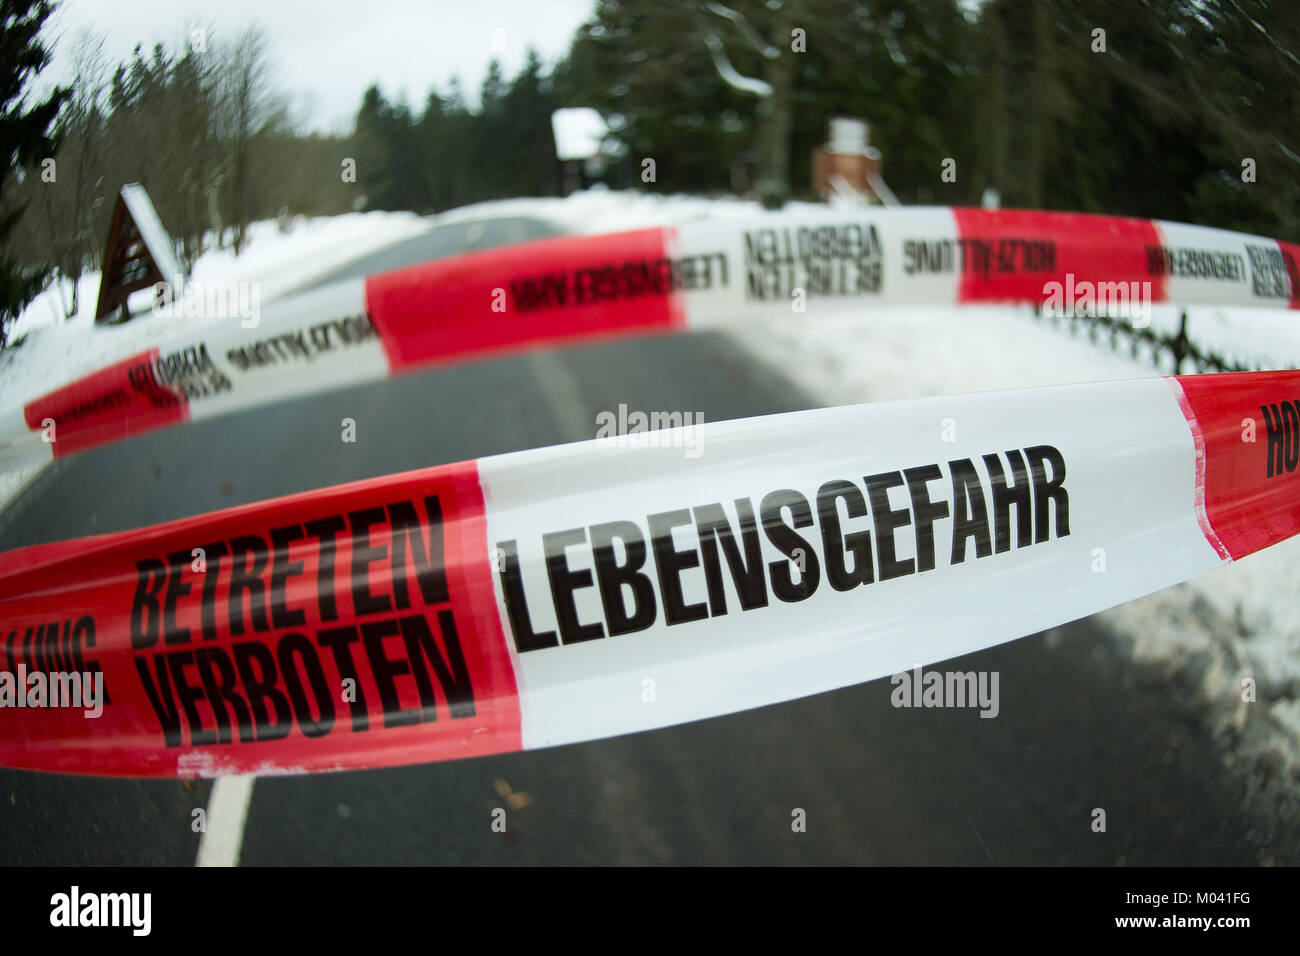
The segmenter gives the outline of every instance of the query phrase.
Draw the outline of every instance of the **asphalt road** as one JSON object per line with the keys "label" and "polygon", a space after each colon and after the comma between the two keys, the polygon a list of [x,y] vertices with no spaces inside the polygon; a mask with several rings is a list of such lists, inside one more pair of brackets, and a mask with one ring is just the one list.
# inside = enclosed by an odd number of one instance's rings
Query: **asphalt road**
{"label": "asphalt road", "polygon": [[[974,710],[894,709],[884,680],[761,710],[628,737],[529,753],[386,770],[257,781],[243,841],[242,864],[933,864],[1212,864],[1295,863],[1300,857],[1296,823],[1249,817],[1242,809],[1264,770],[1227,772],[1195,706],[1157,674],[1132,666],[1094,621],[1087,620],[945,664],[944,669],[999,671],[1002,704],[997,719],[980,719]],[[438,370],[140,437],[54,464],[0,516],[0,548],[138,526],[296,491],[397,471],[592,436],[597,412],[619,407],[700,411],[711,421],[813,407],[815,401],[721,335],[694,335],[553,351]],[[117,781],[0,770],[0,859],[9,864],[193,864],[199,847],[190,814],[207,803],[210,783]],[[542,224],[519,219],[443,227],[383,251],[344,272],[360,275],[430,257],[543,234]],[[490,828],[502,792],[527,793],[529,807],[510,811],[505,835]],[[357,420],[357,443],[341,444],[337,423],[346,416]],[[1092,831],[1093,808],[1106,810],[1107,832]],[[806,832],[792,832],[795,809],[806,812]]]}
{"label": "asphalt road", "polygon": [[426,233],[394,244],[355,260],[326,278],[303,288],[313,288],[343,279],[358,278],[411,264],[465,252],[511,244],[545,237],[554,233],[549,223],[523,216],[487,220],[480,220],[439,226]]}

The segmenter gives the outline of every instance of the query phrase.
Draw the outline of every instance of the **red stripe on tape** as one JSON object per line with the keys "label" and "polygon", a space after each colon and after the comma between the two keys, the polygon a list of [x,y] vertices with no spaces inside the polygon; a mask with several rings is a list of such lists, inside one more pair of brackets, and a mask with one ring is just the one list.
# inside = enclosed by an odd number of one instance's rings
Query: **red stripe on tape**
{"label": "red stripe on tape", "polygon": [[45,421],[54,421],[53,456],[57,457],[187,420],[189,412],[187,398],[157,384],[153,368],[160,351],[155,348],[105,368],[31,402],[24,409],[26,424],[34,431],[43,429]]}
{"label": "red stripe on tape", "polygon": [[1165,300],[1164,275],[1150,275],[1146,249],[1161,244],[1158,228],[1151,220],[1073,213],[1017,210],[994,211],[953,207],[963,257],[958,302],[1044,301],[1046,283],[1150,282],[1151,301]]}
{"label": "red stripe on tape", "polygon": [[1198,459],[1204,447],[1204,478],[1198,470],[1198,507],[1203,494],[1203,531],[1219,552],[1236,559],[1300,533],[1300,374],[1298,370],[1271,372],[1178,376],[1170,380],[1181,391],[1180,404],[1198,442]]}
{"label": "red stripe on tape", "polygon": [[1284,267],[1289,278],[1290,292],[1289,307],[1293,309],[1300,308],[1300,245],[1279,241],[1277,244],[1282,255]]}
{"label": "red stripe on tape", "polygon": [[657,228],[604,236],[563,237],[467,254],[367,278],[366,306],[393,369],[474,353],[485,354],[546,342],[601,338],[639,330],[670,330],[685,326],[680,292],[673,289],[672,264],[666,252],[670,231]]}
{"label": "red stripe on tape", "polygon": [[520,714],[513,663],[497,615],[487,551],[483,496],[474,461],[306,493],[140,530],[22,549],[0,558],[0,668],[10,673],[102,673],[108,704],[96,719],[79,708],[0,708],[0,765],[32,769],[135,776],[174,776],[346,769],[473,756],[521,748]]}

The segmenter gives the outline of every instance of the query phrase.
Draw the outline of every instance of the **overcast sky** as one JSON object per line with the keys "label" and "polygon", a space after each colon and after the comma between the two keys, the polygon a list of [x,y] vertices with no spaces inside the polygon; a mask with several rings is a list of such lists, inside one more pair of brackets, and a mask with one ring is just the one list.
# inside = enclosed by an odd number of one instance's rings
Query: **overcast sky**
{"label": "overcast sky", "polygon": [[112,64],[128,57],[137,42],[149,49],[159,39],[176,48],[190,24],[209,23],[214,33],[229,36],[256,22],[265,28],[282,90],[291,96],[297,111],[314,129],[340,131],[349,129],[365,88],[376,81],[389,99],[404,94],[413,108],[420,110],[431,85],[444,92],[452,76],[459,75],[468,101],[473,105],[496,43],[506,77],[512,77],[522,65],[529,45],[535,47],[549,67],[566,52],[576,28],[594,12],[595,0],[215,0],[63,0],[48,26],[56,42],[54,63],[41,77],[64,83],[71,77],[71,42],[84,28],[106,35],[105,54]]}

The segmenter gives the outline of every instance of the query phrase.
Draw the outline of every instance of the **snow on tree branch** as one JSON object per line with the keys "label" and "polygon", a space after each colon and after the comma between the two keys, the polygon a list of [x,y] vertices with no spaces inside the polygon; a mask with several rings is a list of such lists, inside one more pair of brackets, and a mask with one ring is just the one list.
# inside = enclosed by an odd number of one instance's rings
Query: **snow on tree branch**
{"label": "snow on tree branch", "polygon": [[735,24],[744,38],[754,50],[767,59],[777,59],[780,55],[780,51],[762,40],[744,15],[714,0],[710,0],[705,6],[707,10],[718,16],[729,20]]}
{"label": "snow on tree branch", "polygon": [[737,71],[728,58],[721,40],[713,32],[706,32],[705,40],[709,47],[716,70],[723,81],[736,91],[763,98],[770,97],[773,93],[773,86],[762,80],[743,76]]}

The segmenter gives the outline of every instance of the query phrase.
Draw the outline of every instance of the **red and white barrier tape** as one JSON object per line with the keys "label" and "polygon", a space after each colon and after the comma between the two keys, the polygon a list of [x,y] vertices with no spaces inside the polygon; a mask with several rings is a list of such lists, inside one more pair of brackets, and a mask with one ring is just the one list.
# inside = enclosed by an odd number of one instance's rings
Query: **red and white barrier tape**
{"label": "red and white barrier tape", "polygon": [[57,457],[147,430],[358,383],[441,362],[472,359],[538,344],[592,341],[606,337],[735,325],[762,306],[790,310],[795,289],[814,310],[818,300],[836,300],[860,306],[1018,302],[1072,304],[1166,301],[1300,308],[1300,246],[1219,230],[1160,221],[1062,213],[936,207],[776,214],[603,236],[556,238],[478,252],[335,285],[268,307],[257,328],[245,329],[238,317],[197,330],[73,382],[0,417],[0,470]]}
{"label": "red and white barrier tape", "polygon": [[[885,676],[995,645],[1151,593],[1300,532],[1300,372],[1264,372],[1076,385],[798,412],[563,445],[407,473],[274,500],[124,533],[30,547],[0,555],[0,766],[116,776],[290,773],[428,762],[587,740],[699,720]],[[106,700],[97,718],[80,708],[40,706],[31,676],[62,672],[102,682]]]}

